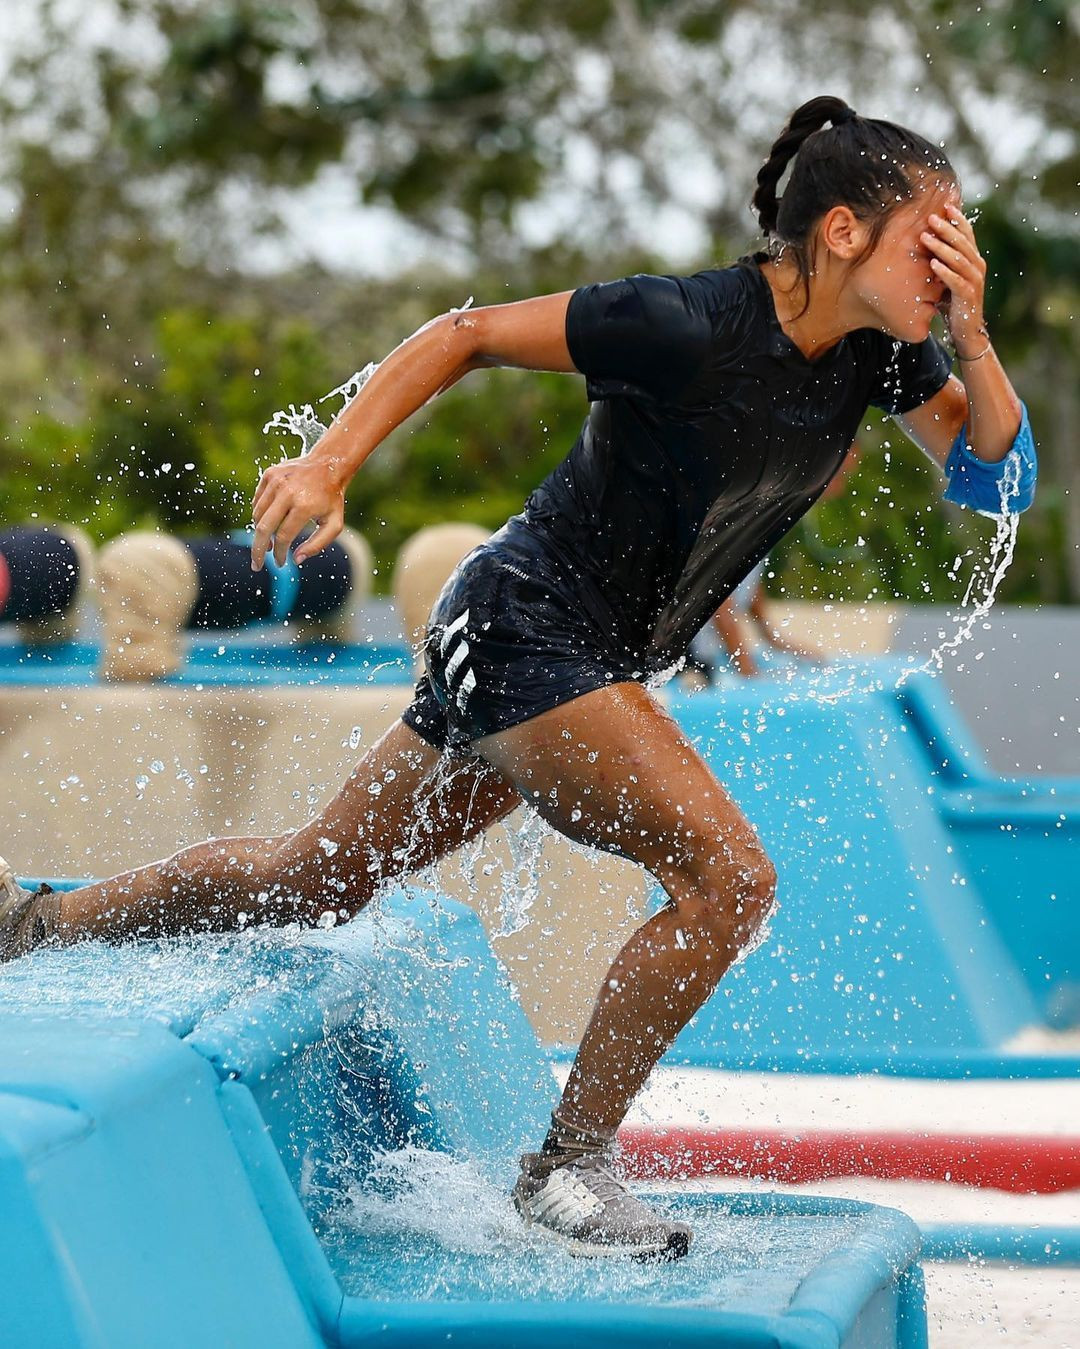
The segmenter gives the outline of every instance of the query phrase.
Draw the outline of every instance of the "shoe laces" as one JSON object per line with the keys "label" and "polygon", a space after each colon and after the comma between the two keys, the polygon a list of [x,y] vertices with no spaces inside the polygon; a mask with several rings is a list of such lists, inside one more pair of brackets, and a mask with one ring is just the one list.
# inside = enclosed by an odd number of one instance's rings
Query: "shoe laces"
{"label": "shoe laces", "polygon": [[605,1203],[611,1200],[632,1197],[624,1184],[607,1168],[602,1154],[595,1153],[585,1155],[574,1160],[569,1166],[596,1198]]}

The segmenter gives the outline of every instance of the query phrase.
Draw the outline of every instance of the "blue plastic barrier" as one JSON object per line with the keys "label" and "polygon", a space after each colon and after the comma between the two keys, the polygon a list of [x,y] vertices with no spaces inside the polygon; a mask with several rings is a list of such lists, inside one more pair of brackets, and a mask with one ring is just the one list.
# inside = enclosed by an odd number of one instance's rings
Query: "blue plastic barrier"
{"label": "blue plastic barrier", "polygon": [[1040,1226],[1024,1227],[1004,1225],[927,1223],[922,1226],[923,1258],[927,1260],[948,1261],[980,1259],[1034,1265],[1057,1265],[1080,1266],[1080,1226]]}
{"label": "blue plastic barrier", "polygon": [[680,1038],[678,1049],[697,1061],[722,1062],[767,1056],[876,1057],[882,1064],[895,1055],[990,1052],[1042,1016],[1002,934],[993,926],[939,811],[925,761],[925,745],[893,688],[900,667],[878,662],[805,677],[779,687],[752,681],[732,688],[673,699],[674,713],[754,824],[779,872],[779,905],[768,941],[725,979],[719,991]]}
{"label": "blue plastic barrier", "polygon": [[900,693],[901,704],[916,730],[940,816],[989,916],[1006,943],[1040,1011],[1050,1026],[1064,1030],[1080,1024],[1080,778],[1002,778],[995,776],[951,702],[941,680],[922,676],[907,681]]}
{"label": "blue plastic barrier", "polygon": [[[451,1149],[505,1194],[517,1150],[539,1139],[554,1093],[549,1069],[471,910],[407,891],[337,932],[206,937],[112,948],[96,943],[37,954],[0,970],[0,1204],[5,1215],[5,1260],[0,1263],[0,1343],[18,1349],[64,1346],[336,1346],[465,1344],[489,1347],[630,1345],[861,1346],[925,1346],[926,1327],[916,1227],[902,1215],[861,1203],[771,1196],[689,1196],[679,1201],[702,1227],[719,1224],[725,1257],[705,1251],[663,1271],[620,1261],[573,1261],[543,1241],[490,1252],[487,1293],[477,1293],[474,1254],[451,1250],[418,1255],[419,1233],[398,1240],[341,1225],[341,1206],[349,1185],[370,1177],[385,1148]],[[553,1259],[572,1294],[500,1298],[500,1277],[550,1277]],[[400,1295],[433,1263],[442,1272],[417,1296]],[[349,1290],[362,1277],[364,1296]]]}
{"label": "blue plastic barrier", "polygon": [[[186,660],[182,670],[152,683],[165,686],[349,686],[392,683],[411,683],[413,676],[412,658],[403,645],[352,644],[323,641],[301,644],[276,643],[238,638],[231,632],[223,632],[219,638],[185,638]],[[99,675],[100,651],[96,644],[81,642],[34,646],[0,641],[0,684],[84,687],[101,684]]]}
{"label": "blue plastic barrier", "polygon": [[1058,783],[1046,782],[970,786],[943,790],[937,799],[941,818],[990,919],[1008,947],[1029,988],[1043,1020],[1059,1030],[1080,1028],[1080,783]]}

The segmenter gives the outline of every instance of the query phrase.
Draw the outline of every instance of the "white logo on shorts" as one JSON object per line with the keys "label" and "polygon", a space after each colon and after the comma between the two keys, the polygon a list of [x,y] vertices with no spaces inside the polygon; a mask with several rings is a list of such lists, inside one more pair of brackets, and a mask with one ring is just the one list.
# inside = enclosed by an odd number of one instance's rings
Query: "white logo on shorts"
{"label": "white logo on shorts", "polygon": [[466,610],[443,630],[440,642],[440,654],[446,656],[452,645],[455,646],[445,666],[445,677],[448,693],[452,696],[459,710],[464,712],[467,699],[477,683],[473,670],[465,664],[469,654],[469,644],[462,630],[468,620],[470,610]]}

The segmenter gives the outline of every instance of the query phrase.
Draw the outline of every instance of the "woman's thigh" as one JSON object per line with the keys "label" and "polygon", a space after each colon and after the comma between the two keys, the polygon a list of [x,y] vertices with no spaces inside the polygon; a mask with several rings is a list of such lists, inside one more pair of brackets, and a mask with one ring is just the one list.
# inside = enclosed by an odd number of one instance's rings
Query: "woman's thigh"
{"label": "woman's thigh", "polygon": [[666,889],[673,902],[740,898],[769,906],[776,876],[754,829],[676,723],[648,691],[633,681],[588,693],[513,728],[474,742],[474,748],[555,828],[576,841],[619,854],[644,865]]}
{"label": "woman's thigh", "polygon": [[400,877],[438,861],[520,805],[518,790],[479,755],[452,759],[436,750],[399,720],[363,755],[338,793],[311,822],[283,839],[275,863],[299,878],[309,871],[316,886],[327,880],[346,883],[351,900],[364,902],[380,882]]}

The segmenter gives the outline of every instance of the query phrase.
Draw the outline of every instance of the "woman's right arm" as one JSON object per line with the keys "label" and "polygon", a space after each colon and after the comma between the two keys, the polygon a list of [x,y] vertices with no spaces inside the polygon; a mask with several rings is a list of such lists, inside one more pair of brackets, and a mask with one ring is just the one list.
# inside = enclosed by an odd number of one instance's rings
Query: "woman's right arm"
{"label": "woman's right arm", "polygon": [[571,291],[511,303],[448,313],[431,320],[388,355],[307,455],[271,466],[262,474],[253,502],[252,568],[260,569],[272,544],[277,563],[283,564],[293,541],[310,520],[316,520],[317,529],[295,554],[298,562],[324,549],[343,528],[345,488],[370,453],[410,415],[473,369],[498,366],[575,373],[565,338],[566,313]]}

